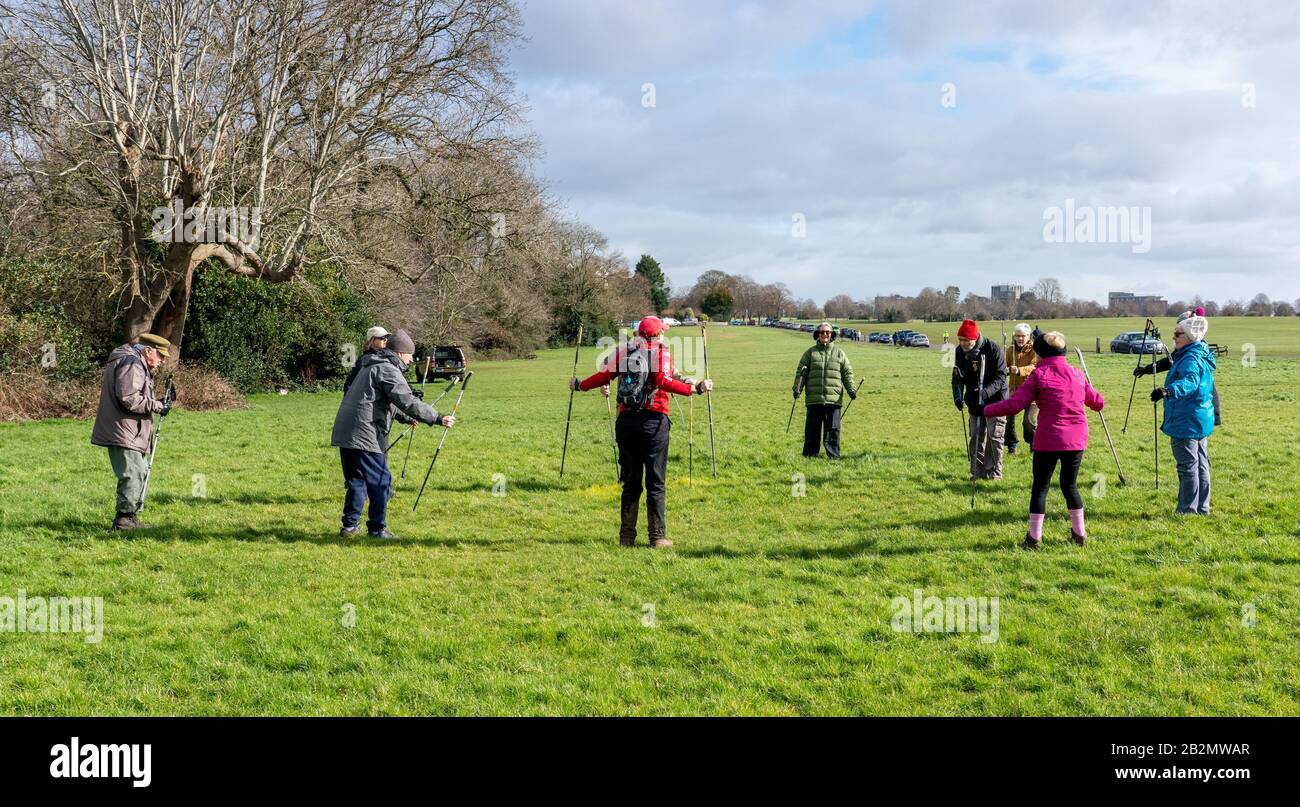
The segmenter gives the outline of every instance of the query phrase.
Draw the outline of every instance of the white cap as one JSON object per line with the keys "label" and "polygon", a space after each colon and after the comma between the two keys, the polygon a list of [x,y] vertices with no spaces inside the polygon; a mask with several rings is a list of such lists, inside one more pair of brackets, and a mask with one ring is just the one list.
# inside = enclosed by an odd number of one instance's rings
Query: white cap
{"label": "white cap", "polygon": [[1196,342],[1202,341],[1208,330],[1208,320],[1204,317],[1194,315],[1178,323],[1177,329],[1183,330],[1191,341]]}
{"label": "white cap", "polygon": [[386,329],[381,326],[374,326],[367,331],[366,336],[366,341],[368,342],[377,338],[384,338],[391,335]]}

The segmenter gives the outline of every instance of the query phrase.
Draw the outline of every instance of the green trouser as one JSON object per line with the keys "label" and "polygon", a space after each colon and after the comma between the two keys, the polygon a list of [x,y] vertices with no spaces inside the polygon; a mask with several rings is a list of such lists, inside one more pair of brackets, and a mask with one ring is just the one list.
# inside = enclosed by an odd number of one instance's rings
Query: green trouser
{"label": "green trouser", "polygon": [[147,459],[145,453],[116,446],[109,446],[108,451],[113,470],[118,479],[116,493],[116,512],[120,514],[134,514],[143,488],[147,470]]}

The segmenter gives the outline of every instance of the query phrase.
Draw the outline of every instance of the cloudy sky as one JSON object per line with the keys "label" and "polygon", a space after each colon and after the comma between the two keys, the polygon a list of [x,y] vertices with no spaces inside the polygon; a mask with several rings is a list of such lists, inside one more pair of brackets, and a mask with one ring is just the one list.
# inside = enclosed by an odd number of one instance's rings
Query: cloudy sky
{"label": "cloudy sky", "polygon": [[[662,263],[674,287],[686,287],[710,268],[788,284],[795,296],[822,300],[841,292],[858,298],[952,284],[987,295],[990,284],[1058,277],[1069,295],[1098,299],[1112,290],[1190,298],[1300,298],[1300,7],[1289,2],[906,2],[647,0],[521,0],[527,41],[514,51],[511,64],[543,151],[535,169],[570,215],[600,229],[630,260],[647,251]],[[1062,243],[1045,239],[1045,212],[1071,201],[1081,222],[1091,208],[1150,209],[1149,244],[1135,230],[1100,243],[1077,223]]]}

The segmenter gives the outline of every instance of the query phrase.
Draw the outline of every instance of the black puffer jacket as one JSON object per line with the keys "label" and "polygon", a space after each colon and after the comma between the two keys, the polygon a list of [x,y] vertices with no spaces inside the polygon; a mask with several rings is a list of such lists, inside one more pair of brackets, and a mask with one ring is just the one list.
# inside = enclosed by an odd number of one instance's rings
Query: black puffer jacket
{"label": "black puffer jacket", "polygon": [[[963,350],[958,344],[955,348],[955,363],[952,380],[953,401],[963,400],[967,406],[980,402],[978,383],[983,387],[983,403],[987,404],[1003,400],[1008,396],[1007,367],[1003,350],[984,336],[980,336],[970,351]],[[982,355],[985,365],[983,378],[979,379],[979,362]]]}

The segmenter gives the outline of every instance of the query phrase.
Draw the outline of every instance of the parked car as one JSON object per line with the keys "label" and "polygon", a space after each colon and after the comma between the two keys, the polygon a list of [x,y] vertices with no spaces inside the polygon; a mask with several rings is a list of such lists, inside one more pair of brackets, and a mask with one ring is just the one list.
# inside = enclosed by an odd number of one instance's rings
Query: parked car
{"label": "parked car", "polygon": [[692,317],[688,317],[681,320],[681,325],[686,326],[698,326],[700,323],[700,319]]}
{"label": "parked car", "polygon": [[892,344],[892,337],[890,333],[881,332],[878,336],[876,341],[880,344]]}
{"label": "parked car", "polygon": [[1110,352],[1115,353],[1137,353],[1146,354],[1154,352],[1168,352],[1160,340],[1152,336],[1145,335],[1140,331],[1120,333],[1110,343]]}
{"label": "parked car", "polygon": [[931,345],[927,335],[922,333],[917,333],[911,337],[908,343],[910,347],[920,347],[929,348]]}

